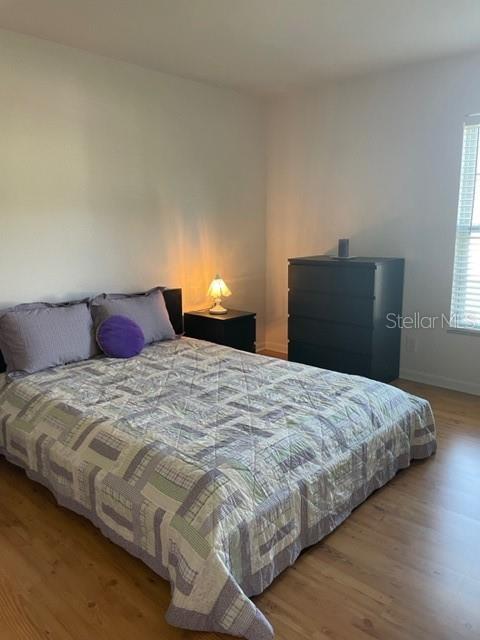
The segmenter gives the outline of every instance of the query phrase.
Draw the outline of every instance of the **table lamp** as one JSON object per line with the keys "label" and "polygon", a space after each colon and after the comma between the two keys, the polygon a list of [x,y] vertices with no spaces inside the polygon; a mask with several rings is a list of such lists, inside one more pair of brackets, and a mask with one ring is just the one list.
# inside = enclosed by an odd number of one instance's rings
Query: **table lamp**
{"label": "table lamp", "polygon": [[212,314],[219,315],[227,313],[227,309],[226,309],[221,305],[221,301],[222,297],[227,297],[231,295],[231,291],[230,290],[221,277],[217,274],[211,283],[208,290],[207,295],[211,297],[216,301],[213,307],[209,309],[209,313]]}

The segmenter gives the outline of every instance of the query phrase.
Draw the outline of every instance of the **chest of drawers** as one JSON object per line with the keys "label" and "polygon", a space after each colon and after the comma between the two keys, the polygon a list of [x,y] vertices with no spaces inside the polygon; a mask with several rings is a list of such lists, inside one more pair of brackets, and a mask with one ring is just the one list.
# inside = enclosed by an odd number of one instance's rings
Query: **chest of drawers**
{"label": "chest of drawers", "polygon": [[339,260],[325,255],[289,259],[288,334],[288,356],[291,360],[324,368],[369,377],[383,381],[390,381],[398,377],[400,352],[400,329],[392,320],[402,312],[404,260],[399,258],[354,258],[347,260]]}

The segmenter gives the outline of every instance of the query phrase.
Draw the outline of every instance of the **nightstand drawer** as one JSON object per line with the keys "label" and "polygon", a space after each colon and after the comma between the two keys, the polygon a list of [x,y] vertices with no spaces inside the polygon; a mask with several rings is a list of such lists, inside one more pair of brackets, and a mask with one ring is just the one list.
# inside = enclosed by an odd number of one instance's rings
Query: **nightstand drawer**
{"label": "nightstand drawer", "polygon": [[256,330],[256,317],[253,313],[230,310],[225,315],[217,316],[208,313],[208,311],[190,312],[184,314],[184,327],[186,336],[208,341],[226,346],[251,352],[255,352]]}

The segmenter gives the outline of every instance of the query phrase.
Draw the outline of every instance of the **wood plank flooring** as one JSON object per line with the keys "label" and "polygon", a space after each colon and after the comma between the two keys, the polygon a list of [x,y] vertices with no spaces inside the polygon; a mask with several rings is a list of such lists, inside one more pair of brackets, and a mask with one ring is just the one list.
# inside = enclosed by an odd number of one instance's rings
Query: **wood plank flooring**
{"label": "wood plank flooring", "polygon": [[[439,435],[439,450],[434,458],[413,464],[360,506],[351,517],[325,540],[304,552],[293,567],[284,572],[255,602],[275,626],[277,640],[456,640],[480,638],[480,398],[399,380],[399,387],[430,399],[436,415]],[[164,620],[170,593],[168,584],[131,556],[106,540],[88,521],[56,505],[51,493],[26,478],[24,472],[0,458],[0,640],[209,640],[230,637],[171,628]]]}

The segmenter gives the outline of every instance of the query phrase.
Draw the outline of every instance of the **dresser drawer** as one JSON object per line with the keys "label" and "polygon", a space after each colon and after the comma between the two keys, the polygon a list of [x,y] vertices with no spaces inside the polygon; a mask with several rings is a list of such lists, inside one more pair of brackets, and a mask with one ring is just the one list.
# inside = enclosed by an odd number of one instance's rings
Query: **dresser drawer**
{"label": "dresser drawer", "polygon": [[318,293],[313,296],[310,292],[298,291],[289,291],[288,302],[288,310],[290,315],[307,317],[332,322],[337,322],[368,327],[373,327],[373,319],[374,299],[350,296],[332,295]]}
{"label": "dresser drawer", "polygon": [[290,340],[297,342],[302,342],[326,348],[343,350],[366,355],[371,354],[373,333],[371,328],[365,327],[337,323],[337,324],[310,318],[294,316],[290,316],[288,320],[288,335]]}
{"label": "dresser drawer", "polygon": [[351,295],[374,297],[375,277],[375,269],[343,266],[314,266],[289,264],[289,289],[296,290]]}
{"label": "dresser drawer", "polygon": [[288,360],[340,372],[354,375],[369,376],[371,369],[370,356],[332,349],[290,340],[288,348]]}

